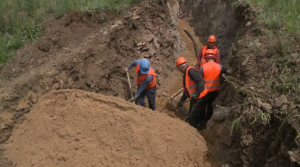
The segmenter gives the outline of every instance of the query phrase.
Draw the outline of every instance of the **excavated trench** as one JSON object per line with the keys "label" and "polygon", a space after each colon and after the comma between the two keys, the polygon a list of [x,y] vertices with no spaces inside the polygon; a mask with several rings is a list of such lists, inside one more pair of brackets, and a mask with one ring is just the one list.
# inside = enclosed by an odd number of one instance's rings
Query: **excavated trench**
{"label": "excavated trench", "polygon": [[[246,21],[243,17],[244,12],[242,8],[232,9],[230,6],[230,2],[226,1],[181,1],[179,6],[180,6],[178,13],[178,30],[185,43],[185,50],[180,54],[183,56],[188,58],[188,60],[192,66],[195,64],[195,53],[193,44],[187,34],[182,30],[185,28],[190,31],[196,40],[197,44],[200,49],[206,44],[206,40],[209,35],[214,34],[217,38],[217,45],[221,53],[221,64],[227,68],[230,68],[230,55],[229,55],[231,48],[236,41],[237,35]],[[221,117],[227,113],[227,121],[222,120],[222,122],[211,120],[208,125],[209,129],[207,130],[200,131],[200,133],[206,140],[209,152],[208,160],[212,166],[241,166],[243,163],[240,157],[240,153],[238,140],[230,136],[231,119],[226,109],[215,108],[215,112],[220,109],[220,111],[224,113]],[[216,106],[230,107],[239,104],[241,97],[228,83],[222,81],[220,93],[214,104]],[[177,100],[179,100],[178,96]],[[187,109],[188,105],[186,105]]]}
{"label": "excavated trench", "polygon": [[[54,20],[47,23],[44,35],[38,42],[27,44],[1,69],[0,82],[1,124],[0,143],[6,143],[10,137],[16,124],[21,124],[27,120],[26,116],[45,93],[55,90],[68,89],[78,89],[126,99],[129,93],[126,76],[123,69],[133,60],[144,57],[149,59],[157,75],[157,110],[177,119],[183,118],[182,114],[164,109],[160,104],[171,95],[181,88],[181,75],[176,69],[174,65],[175,60],[180,56],[186,57],[191,66],[195,65],[196,59],[193,43],[183,29],[187,29],[195,38],[200,49],[204,43],[207,37],[212,34],[216,35],[218,41],[217,45],[221,52],[221,64],[228,68],[230,56],[229,52],[236,39],[237,34],[245,23],[243,8],[232,9],[229,2],[225,0],[221,1],[214,0],[208,1],[189,1],[185,0],[178,2],[174,0],[169,0],[164,3],[153,0],[146,0],[125,10],[118,16],[108,13],[104,18],[101,13],[98,17],[77,13],[69,14],[58,20]],[[239,141],[230,135],[230,129],[231,121],[229,117],[226,122],[214,122],[210,129],[199,132],[205,138],[209,153],[207,158],[211,166],[242,166],[243,162],[240,155],[241,151]],[[215,103],[220,106],[232,106],[240,103],[241,96],[228,84],[222,81],[220,94]],[[0,166],[13,166],[17,164],[5,156],[5,148],[1,146],[0,151]],[[135,71],[131,69],[130,78],[133,85],[135,77]],[[256,164],[265,163],[265,159],[257,159]],[[112,103],[117,104],[119,99],[112,98]],[[255,156],[251,155],[248,157],[257,158],[259,154]]]}

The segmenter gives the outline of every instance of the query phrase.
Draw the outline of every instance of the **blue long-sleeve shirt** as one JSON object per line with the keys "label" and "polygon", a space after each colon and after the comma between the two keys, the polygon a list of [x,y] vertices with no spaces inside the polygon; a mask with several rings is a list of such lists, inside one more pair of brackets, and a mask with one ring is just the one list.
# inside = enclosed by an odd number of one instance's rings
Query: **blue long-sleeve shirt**
{"label": "blue long-sleeve shirt", "polygon": [[[147,77],[138,88],[137,92],[134,98],[135,98],[135,99],[139,97],[143,90],[145,90],[145,89],[149,83],[153,80],[153,76],[152,75],[148,75]],[[140,60],[136,60],[132,62],[131,62],[129,66],[127,68],[129,71],[132,67],[136,67],[139,64]],[[140,71],[138,73],[138,77],[137,75],[138,78],[142,75]]]}

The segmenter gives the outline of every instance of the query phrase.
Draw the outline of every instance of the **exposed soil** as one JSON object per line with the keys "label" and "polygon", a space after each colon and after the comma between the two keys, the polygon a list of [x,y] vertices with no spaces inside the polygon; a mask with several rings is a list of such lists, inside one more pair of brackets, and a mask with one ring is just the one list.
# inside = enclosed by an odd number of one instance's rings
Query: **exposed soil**
{"label": "exposed soil", "polygon": [[[44,109],[39,108],[45,103],[50,103],[62,100],[54,98],[58,93],[51,93],[52,102],[45,100],[51,96],[46,94],[44,103],[41,97],[46,93],[54,90],[67,89],[79,89],[111,96],[116,96],[126,99],[127,89],[126,75],[123,70],[131,61],[144,57],[149,59],[156,72],[158,84],[157,100],[158,104],[170,94],[174,88],[178,85],[177,80],[182,77],[175,68],[174,63],[184,46],[177,30],[177,15],[171,12],[178,12],[178,3],[167,4],[172,10],[168,10],[167,6],[150,0],[143,2],[123,11],[120,16],[113,16],[113,13],[107,13],[103,18],[103,13],[99,13],[97,17],[92,17],[87,13],[80,14],[74,13],[66,15],[60,19],[48,22],[42,38],[36,42],[26,44],[1,70],[0,80],[1,116],[6,119],[1,119],[0,143],[8,143],[7,148],[1,148],[0,159],[2,166],[23,166],[40,165],[45,162],[45,165],[54,166],[63,164],[72,166],[77,162],[85,163],[87,161],[76,161],[76,156],[87,159],[80,154],[75,154],[70,147],[78,148],[78,141],[92,142],[87,139],[95,130],[91,130],[92,124],[88,124],[95,116],[93,110],[100,112],[114,111],[118,112],[123,106],[123,102],[116,98],[110,98],[111,103],[117,104],[106,110],[101,109],[104,102],[90,108],[96,99],[105,99],[105,97],[91,98],[86,97],[87,92],[81,93],[86,99],[83,105],[70,101],[59,103],[61,106],[49,106]],[[177,124],[187,131],[191,130],[201,140],[190,142],[191,146],[184,143],[194,137],[175,137],[178,143],[171,147],[153,144],[161,140],[154,137],[163,133],[167,136],[169,129],[161,130],[157,135],[158,127],[166,127],[146,118],[145,125],[135,125],[138,127],[142,126],[149,127],[148,122],[153,122],[153,127],[151,133],[142,135],[140,140],[147,142],[154,140],[149,146],[150,153],[140,158],[153,157],[139,161],[139,157],[135,160],[122,156],[114,160],[115,153],[111,153],[111,158],[102,163],[113,165],[127,159],[128,164],[162,166],[178,165],[189,166],[203,166],[206,155],[205,145],[196,131],[181,121],[177,120]],[[75,128],[81,124],[86,124],[81,130],[90,134],[83,135],[78,139],[70,135],[68,130],[64,131],[63,127]],[[98,151],[104,149],[100,146],[93,150],[87,151],[90,147],[86,146],[83,150],[77,151],[100,155],[89,159],[89,163],[97,165],[98,157],[103,154]],[[48,119],[39,114],[44,111],[53,111],[54,122],[45,123]],[[69,123],[65,120],[57,120],[55,116],[56,112],[64,112],[68,117]],[[66,148],[57,147],[57,144],[65,146],[65,137],[70,137],[68,141],[75,141]],[[71,119],[78,119],[82,117],[91,117],[81,121],[71,122]],[[130,73],[132,83],[135,78],[135,73],[132,69]],[[128,103],[132,108],[123,108],[123,110],[136,110],[132,103]],[[133,149],[134,154],[141,156],[141,150]],[[38,147],[33,146],[36,139],[41,139]],[[112,143],[104,144],[109,150],[113,149]],[[128,134],[127,139],[135,135],[139,136],[144,130],[136,134]],[[180,159],[172,150],[182,152]],[[104,128],[100,122],[95,129]],[[173,120],[161,113],[162,118]],[[66,110],[62,110],[62,106],[69,106]],[[183,152],[185,148],[193,152]],[[69,108],[75,109],[69,114]],[[37,123],[40,129],[38,132],[36,128]],[[110,136],[112,141],[117,136]],[[162,148],[169,152],[162,153]],[[185,133],[177,131],[180,136]],[[79,115],[69,115],[73,112]],[[53,141],[52,137],[59,137]],[[152,118],[158,121],[163,121],[156,118]],[[64,133],[61,137],[58,132]],[[45,135],[51,138],[40,137]],[[181,143],[183,148],[177,146]],[[175,125],[172,129],[178,129]],[[143,142],[138,144],[144,146]],[[192,145],[196,146],[195,151]],[[197,147],[199,143],[202,147]],[[12,152],[2,152],[8,150]],[[167,160],[167,156],[172,158]],[[157,150],[153,149],[157,146]]]}
{"label": "exposed soil", "polygon": [[[268,75],[275,76],[281,72],[280,67],[268,62],[270,58],[274,58],[274,50],[278,42],[268,44],[269,39],[263,36],[259,26],[253,20],[255,15],[251,11],[249,5],[231,6],[231,1],[225,0],[198,1],[172,0],[163,1],[145,0],[126,9],[119,15],[110,12],[98,13],[70,13],[57,20],[53,20],[46,23],[45,31],[41,39],[33,43],[26,44],[0,71],[0,167],[23,166],[183,166],[282,166],[296,165],[289,162],[290,154],[297,155],[295,136],[300,132],[299,122],[291,120],[281,123],[277,113],[283,111],[299,111],[300,101],[289,102],[295,95],[285,96],[273,94],[272,87],[269,83]],[[221,51],[221,65],[233,68],[233,77],[222,81],[220,93],[214,104],[218,106],[212,119],[207,125],[208,129],[198,132],[182,121],[183,115],[163,108],[160,104],[182,87],[182,74],[178,72],[174,64],[177,57],[184,56],[190,65],[195,66],[196,58],[193,43],[183,30],[185,28],[193,34],[200,49],[209,35],[215,34],[218,40],[217,45]],[[128,85],[126,75],[123,69],[132,61],[143,57],[148,58],[157,75],[157,110],[163,113],[154,112],[125,101],[128,97]],[[291,65],[298,67],[294,72],[299,72],[299,62],[296,36],[290,39],[295,44],[294,59]],[[238,117],[243,125],[230,136],[231,125]],[[267,123],[259,122],[258,113],[272,116],[272,121]],[[135,78],[135,72],[132,68],[129,75],[133,86]],[[206,143],[201,136],[205,137]],[[180,95],[174,99],[179,99]]]}
{"label": "exposed soil", "polygon": [[[195,35],[194,30],[186,21],[181,19],[177,19],[177,28],[180,34],[181,39],[181,43],[183,50],[181,50],[180,56],[183,56],[187,60],[189,65],[194,67],[196,64],[196,55],[193,43],[192,41],[184,30],[185,29],[189,31],[194,37],[199,47],[202,47],[202,44],[197,36]],[[177,77],[169,81],[172,83],[167,87],[164,88],[164,94],[166,97],[163,97],[158,100],[162,102],[165,101],[167,96],[168,97],[176,92],[182,88],[182,75],[178,70],[177,73]],[[177,118],[183,118],[185,117],[181,114],[175,111],[175,113],[173,110],[169,111],[168,109],[170,109],[167,107],[163,110],[159,108],[158,110],[164,113],[166,113],[172,117]],[[178,95],[178,96],[174,98],[176,101],[180,101],[181,94]],[[184,105],[187,110],[189,107],[189,103],[185,103]],[[160,106],[161,108],[166,106]]]}
{"label": "exposed soil", "polygon": [[[123,69],[132,61],[141,57],[145,57],[149,59],[157,74],[158,85],[158,89],[168,81],[161,79],[167,77],[171,79],[178,76],[172,75],[175,68],[173,63],[177,55],[179,57],[179,38],[176,26],[172,24],[169,12],[166,7],[151,1],[146,1],[122,12],[121,17],[106,17],[104,23],[98,23],[87,15],[81,14],[69,14],[58,20],[54,20],[47,23],[45,32],[42,39],[32,44],[29,43],[20,50],[14,58],[9,61],[1,71],[1,109],[5,111],[22,113],[28,111],[31,105],[35,103],[42,94],[51,90],[63,89],[68,88],[81,89],[114,96],[124,97],[125,93],[124,88],[124,82],[127,82],[125,73]],[[131,70],[131,79],[134,84],[135,71]]]}
{"label": "exposed soil", "polygon": [[[230,111],[225,122],[214,121],[209,130],[205,130],[201,132],[207,142],[213,145],[211,153],[215,153],[222,163],[227,163],[231,166],[300,166],[300,152],[297,134],[300,132],[298,119],[300,103],[297,97],[299,93],[295,93],[298,86],[288,90],[284,85],[286,85],[291,82],[278,76],[283,76],[288,77],[290,73],[298,73],[300,68],[299,59],[299,36],[284,36],[285,42],[278,38],[271,37],[263,32],[267,30],[255,20],[255,16],[259,12],[252,9],[250,5],[241,1],[227,0],[220,1],[213,0],[209,1],[181,1],[181,9],[180,16],[188,20],[203,42],[210,34],[215,34],[218,40],[217,45],[221,51],[222,64],[226,67],[232,66],[233,71],[232,76],[227,77],[228,82],[224,82],[218,98],[215,103],[217,105],[230,107]],[[284,44],[290,45],[290,49],[283,54]],[[299,77],[292,76],[295,81],[299,81]],[[233,134],[230,136],[230,128]],[[225,109],[221,107],[224,113]]]}
{"label": "exposed soil", "polygon": [[203,137],[194,129],[187,124],[179,120],[173,119],[168,116],[134,105],[120,98],[104,96],[99,94],[76,90],[62,90],[46,93],[26,116],[26,120],[21,124],[16,126],[10,138],[5,146],[8,151],[6,152],[8,157],[14,160],[16,165],[21,167],[26,166],[136,166],[197,166],[201,167],[210,166],[206,161],[207,148]]}

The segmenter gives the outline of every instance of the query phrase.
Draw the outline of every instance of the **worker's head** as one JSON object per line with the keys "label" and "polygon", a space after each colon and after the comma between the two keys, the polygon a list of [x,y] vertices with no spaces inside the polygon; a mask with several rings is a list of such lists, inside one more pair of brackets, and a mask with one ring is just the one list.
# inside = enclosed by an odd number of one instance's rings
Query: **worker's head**
{"label": "worker's head", "polygon": [[143,74],[148,74],[150,70],[150,62],[146,59],[144,58],[140,60],[139,64],[140,72]]}
{"label": "worker's head", "polygon": [[207,49],[204,56],[204,60],[205,58],[207,62],[208,60],[208,62],[211,61],[215,61],[216,60],[216,56],[214,51],[211,49]]}
{"label": "worker's head", "polygon": [[209,38],[207,39],[208,45],[207,43],[208,48],[212,49],[215,45],[216,41],[216,37],[213,35],[209,36]]}
{"label": "worker's head", "polygon": [[184,71],[187,67],[187,62],[185,58],[181,57],[179,57],[176,61],[176,66],[179,71],[183,73]]}

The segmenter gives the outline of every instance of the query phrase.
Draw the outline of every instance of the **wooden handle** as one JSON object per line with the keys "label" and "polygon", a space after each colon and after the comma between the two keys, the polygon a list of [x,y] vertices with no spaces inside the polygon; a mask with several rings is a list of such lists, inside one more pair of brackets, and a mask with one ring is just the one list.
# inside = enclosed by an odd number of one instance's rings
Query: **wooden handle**
{"label": "wooden handle", "polygon": [[132,99],[133,97],[131,85],[129,74],[129,72],[125,72],[127,73],[127,77],[130,90],[131,96]]}
{"label": "wooden handle", "polygon": [[170,99],[175,97],[183,91],[183,88],[181,88],[181,89],[172,95],[165,101],[160,105],[164,105],[169,99],[170,101]]}

